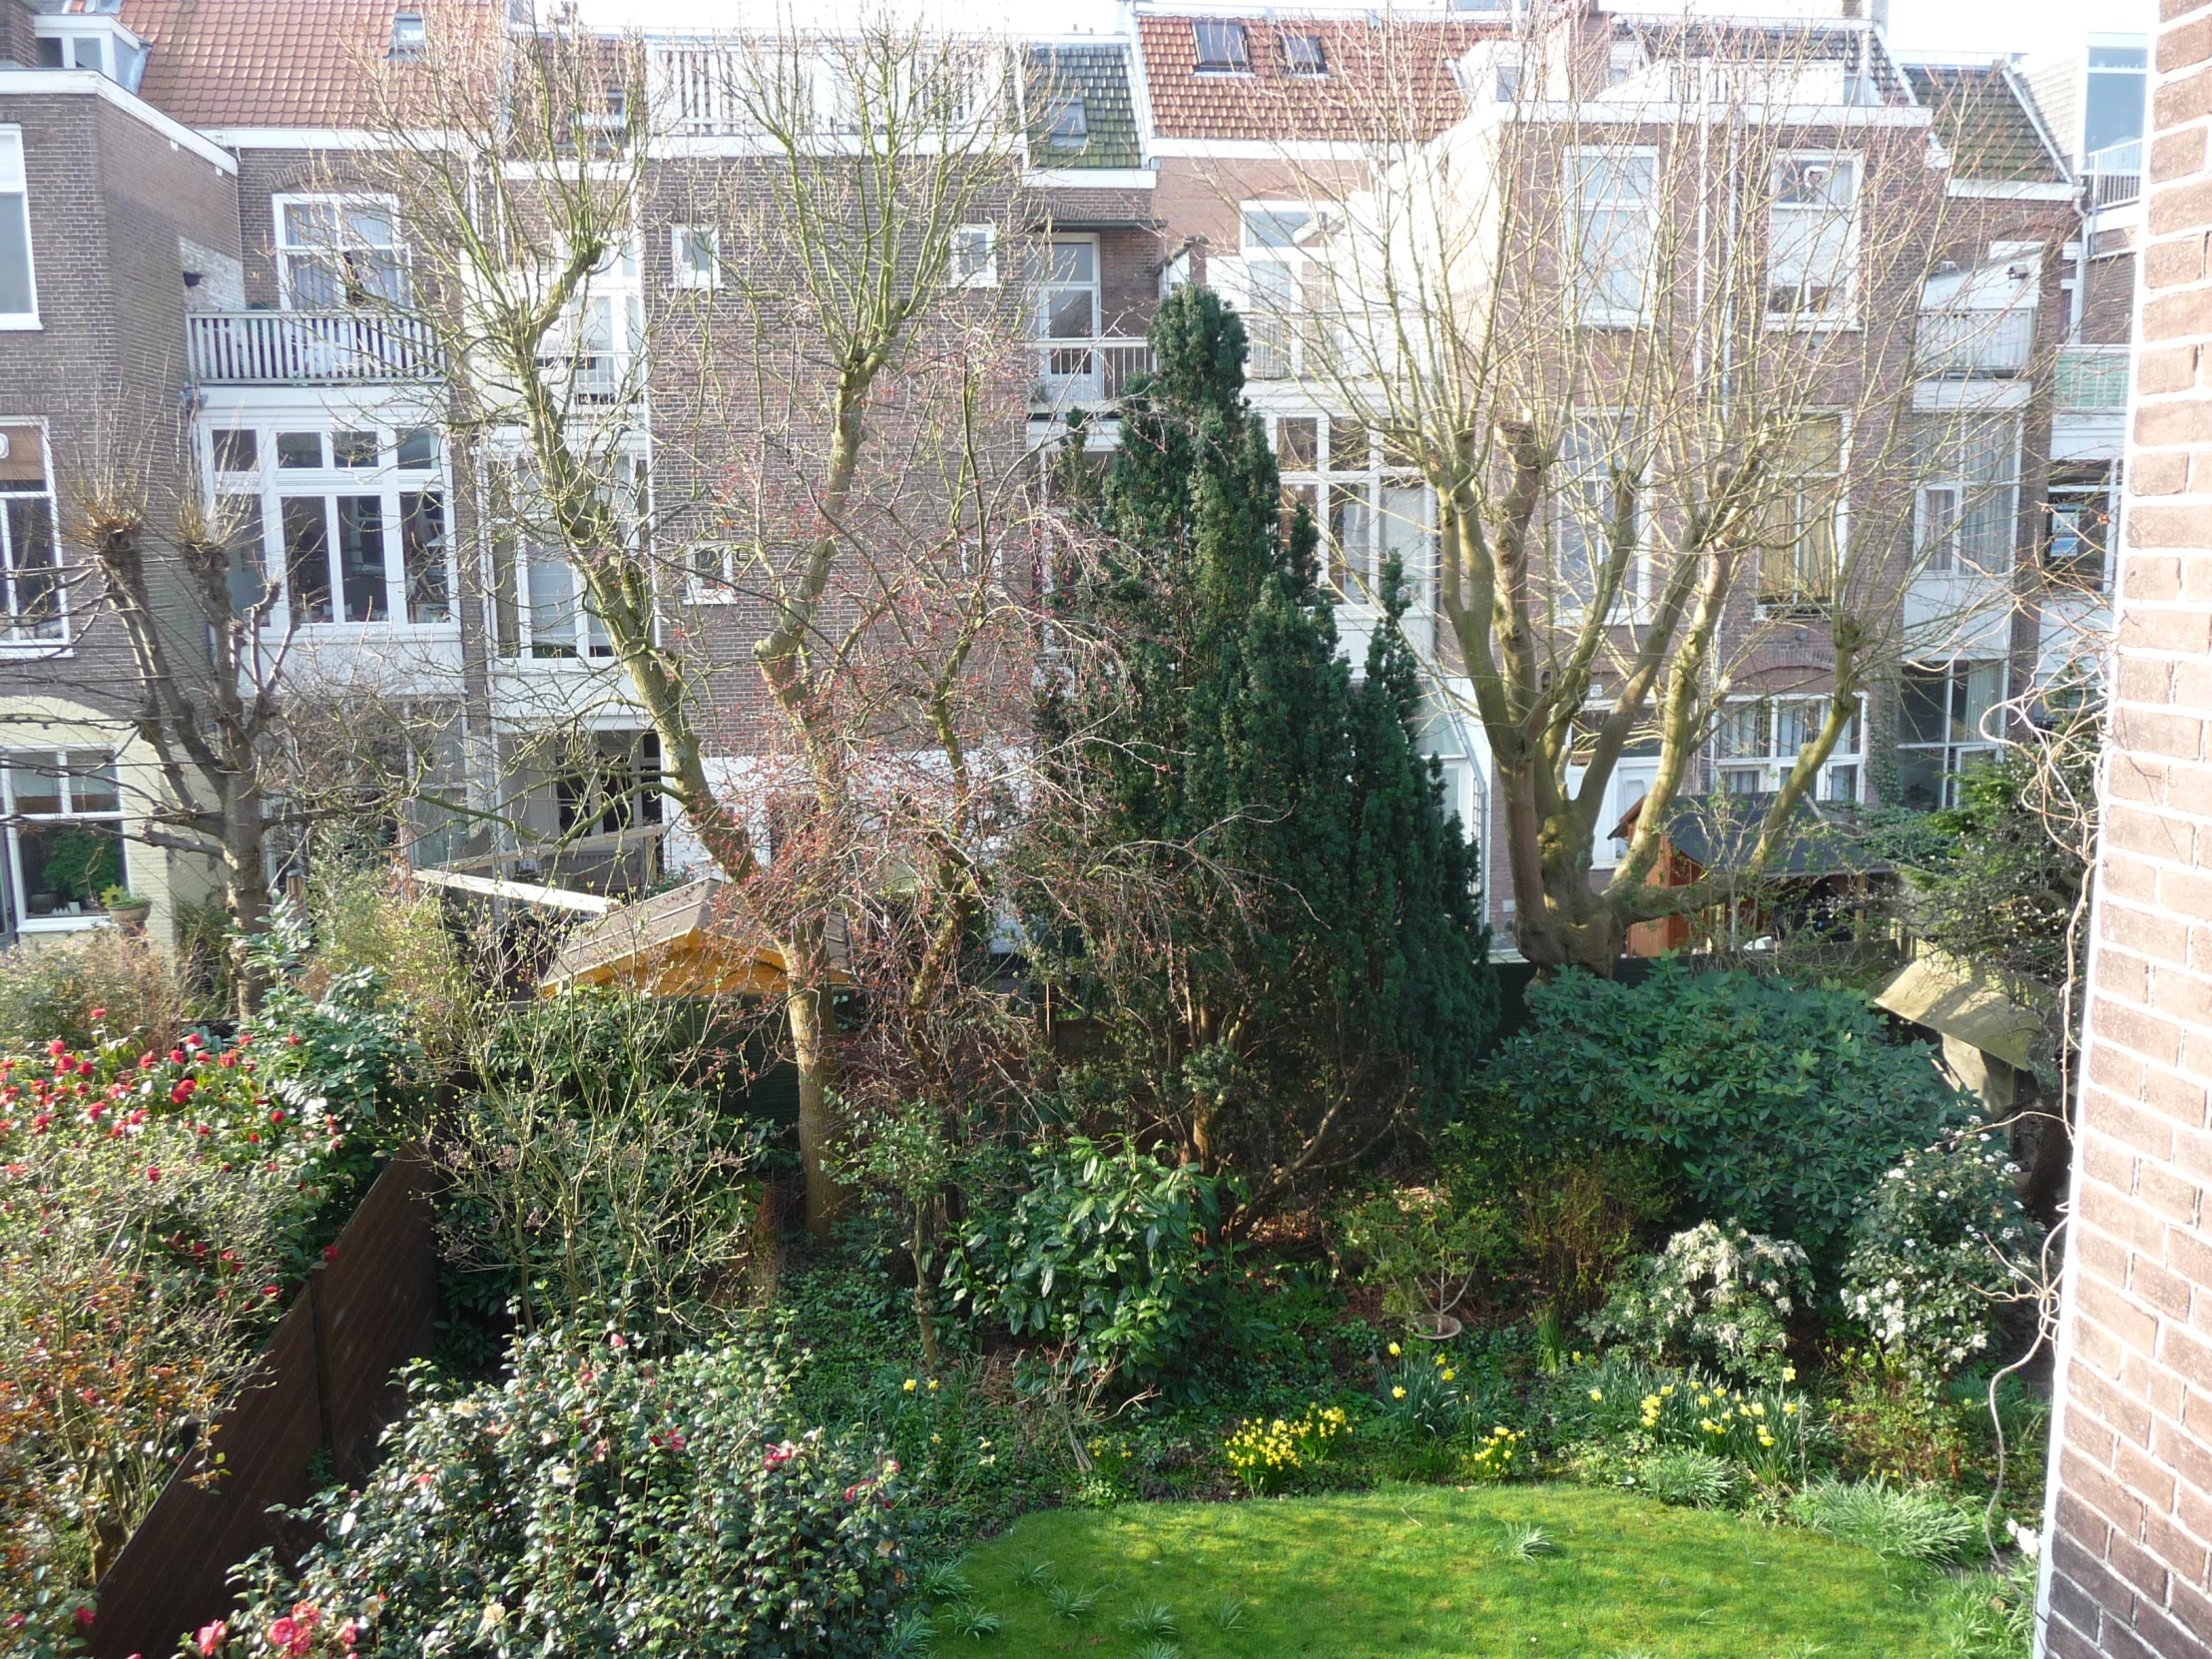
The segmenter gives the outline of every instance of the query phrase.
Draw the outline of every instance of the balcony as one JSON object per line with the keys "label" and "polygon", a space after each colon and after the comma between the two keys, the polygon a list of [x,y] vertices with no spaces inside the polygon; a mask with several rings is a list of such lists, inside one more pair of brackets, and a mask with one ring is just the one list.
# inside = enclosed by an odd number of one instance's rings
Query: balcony
{"label": "balcony", "polygon": [[2057,354],[2054,375],[2054,403],[2060,410],[2117,411],[2125,408],[2129,392],[2130,350],[2126,345],[2062,347]]}
{"label": "balcony", "polygon": [[1152,349],[1147,340],[1113,337],[1048,339],[1032,343],[1035,378],[1030,391],[1030,409],[1037,414],[1055,414],[1071,408],[1118,403],[1129,380],[1154,368]]}
{"label": "balcony", "polygon": [[1916,338],[1921,372],[1930,376],[1959,378],[2010,377],[2026,371],[2033,355],[2035,318],[2031,304],[2000,309],[1963,309],[1924,310],[1920,316]]}
{"label": "balcony", "polygon": [[2099,210],[2121,206],[2140,200],[2143,169],[2143,148],[2140,141],[2132,141],[2092,152],[2085,158],[2083,174],[2087,186],[2090,209]]}
{"label": "balcony", "polygon": [[186,318],[189,368],[194,381],[203,384],[258,385],[312,385],[434,380],[443,376],[443,357],[428,327],[412,319],[362,311],[311,312],[264,311],[189,313]]}

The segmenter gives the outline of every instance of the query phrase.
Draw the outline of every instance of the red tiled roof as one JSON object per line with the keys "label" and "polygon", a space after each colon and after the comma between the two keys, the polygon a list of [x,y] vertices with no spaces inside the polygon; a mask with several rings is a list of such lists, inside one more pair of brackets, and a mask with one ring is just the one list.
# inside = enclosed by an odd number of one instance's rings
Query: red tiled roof
{"label": "red tiled roof", "polygon": [[[1466,109],[1450,66],[1477,41],[1507,32],[1502,26],[1462,23],[1313,19],[1271,21],[1263,17],[1238,19],[1244,26],[1252,72],[1199,74],[1192,16],[1140,15],[1137,29],[1156,134],[1161,137],[1283,141],[1354,140],[1411,127],[1428,137],[1457,121]],[[1287,36],[1320,36],[1328,72],[1322,76],[1287,74],[1282,40]]]}
{"label": "red tiled roof", "polygon": [[348,128],[370,122],[375,107],[366,77],[379,72],[389,53],[394,12],[422,12],[431,31],[460,22],[482,26],[494,15],[484,0],[444,0],[428,5],[408,0],[122,0],[121,21],[150,42],[151,50],[140,91],[144,98],[176,119],[195,127]]}

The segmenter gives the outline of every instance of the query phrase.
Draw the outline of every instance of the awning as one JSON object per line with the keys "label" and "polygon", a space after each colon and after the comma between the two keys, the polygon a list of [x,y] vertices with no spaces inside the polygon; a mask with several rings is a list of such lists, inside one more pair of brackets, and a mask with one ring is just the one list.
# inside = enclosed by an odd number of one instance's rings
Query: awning
{"label": "awning", "polygon": [[1903,1019],[1957,1039],[2017,1069],[2027,1069],[2032,1045],[2044,1026],[2045,1012],[2055,995],[2049,988],[2033,981],[2004,978],[1924,945],[1919,955],[1896,972],[1874,994],[1876,1004]]}

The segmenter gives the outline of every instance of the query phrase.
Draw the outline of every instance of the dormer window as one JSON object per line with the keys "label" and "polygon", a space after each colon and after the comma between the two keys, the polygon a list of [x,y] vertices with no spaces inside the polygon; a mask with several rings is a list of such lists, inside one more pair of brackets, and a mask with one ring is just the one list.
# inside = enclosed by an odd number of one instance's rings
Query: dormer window
{"label": "dormer window", "polygon": [[424,56],[427,48],[426,30],[423,14],[416,12],[398,12],[393,17],[390,41],[389,56],[392,61],[418,60]]}
{"label": "dormer window", "polygon": [[1193,21],[1197,72],[1211,74],[1247,74],[1251,72],[1251,61],[1244,24],[1235,21],[1199,19]]}
{"label": "dormer window", "polygon": [[1282,42],[1285,72],[1292,75],[1314,77],[1326,76],[1328,72],[1323,38],[1317,34],[1294,34],[1284,36]]}
{"label": "dormer window", "polygon": [[42,68],[90,70],[103,75],[132,91],[137,91],[148,52],[143,42],[118,22],[92,21],[96,14],[89,9],[68,15],[65,27],[63,18],[42,16],[35,19],[37,64]]}
{"label": "dormer window", "polygon": [[1054,96],[1047,108],[1047,137],[1055,147],[1080,148],[1088,141],[1087,110],[1082,94]]}

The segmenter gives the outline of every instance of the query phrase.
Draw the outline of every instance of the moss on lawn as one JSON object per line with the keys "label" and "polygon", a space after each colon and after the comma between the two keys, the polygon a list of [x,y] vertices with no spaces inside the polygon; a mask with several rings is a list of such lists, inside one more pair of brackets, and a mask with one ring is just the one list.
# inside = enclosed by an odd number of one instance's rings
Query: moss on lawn
{"label": "moss on lawn", "polygon": [[[1355,1495],[1229,1504],[1159,1504],[1031,1514],[965,1561],[977,1604],[1003,1618],[1002,1632],[981,1642],[942,1634],[937,1652],[1135,1654],[1145,1643],[1124,1626],[1136,1606],[1171,1607],[1185,1659],[1309,1655],[1341,1659],[1421,1659],[1425,1656],[1576,1655],[1592,1659],[1907,1659],[1941,1652],[1931,1595],[1939,1575],[1797,1529],[1771,1528],[1728,1514],[1671,1508],[1628,1494],[1570,1485],[1467,1489],[1401,1487]],[[1099,1589],[1096,1607],[1080,1624],[1054,1617],[1047,1588],[1021,1581],[1023,1563],[1042,1561],[1061,1585]],[[1511,1527],[1542,1527],[1557,1553],[1535,1560],[1510,1559],[1499,1547]],[[1228,1596],[1245,1601],[1241,1625],[1224,1631],[1213,1615]]]}

